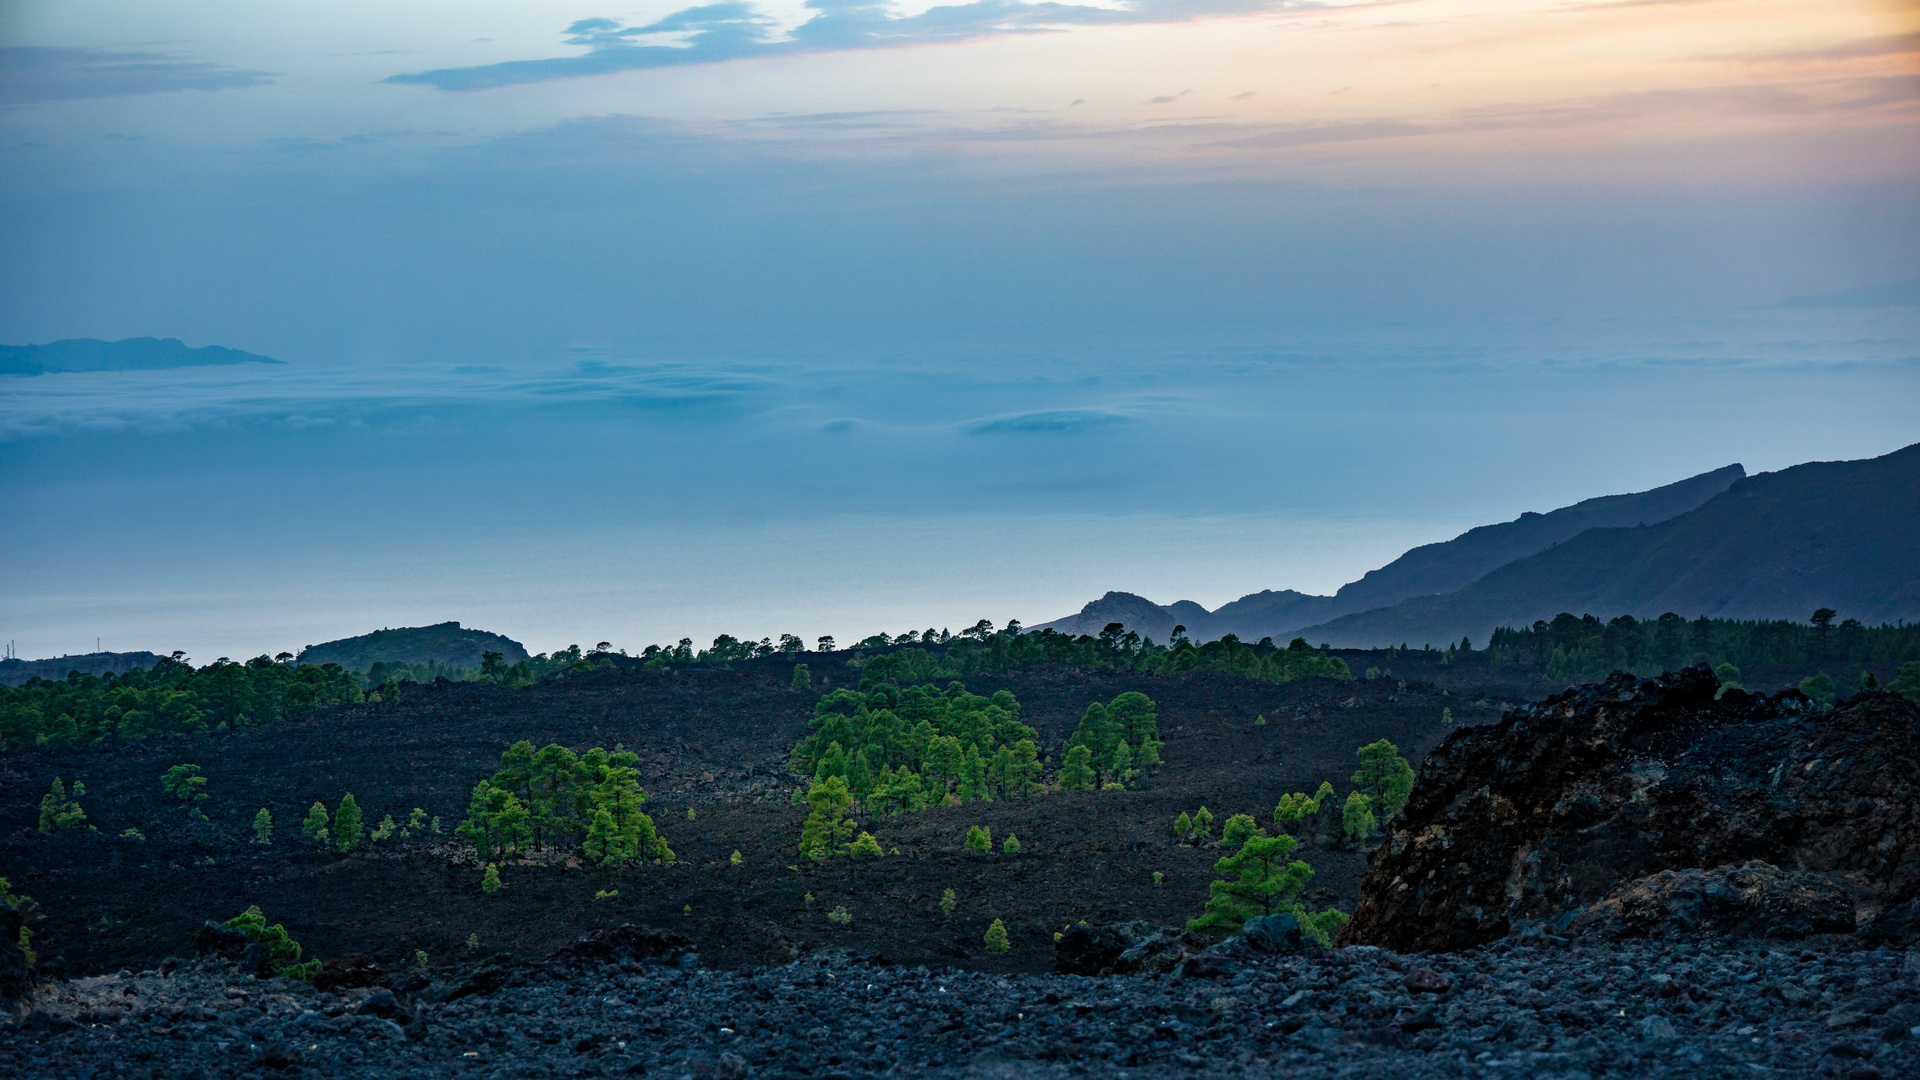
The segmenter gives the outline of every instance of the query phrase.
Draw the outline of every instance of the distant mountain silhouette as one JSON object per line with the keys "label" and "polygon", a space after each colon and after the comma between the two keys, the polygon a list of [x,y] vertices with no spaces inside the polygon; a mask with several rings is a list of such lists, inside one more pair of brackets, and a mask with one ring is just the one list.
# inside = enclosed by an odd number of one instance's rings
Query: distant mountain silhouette
{"label": "distant mountain silhouette", "polygon": [[1116,621],[1160,643],[1168,640],[1173,625],[1183,625],[1194,640],[1208,640],[1232,633],[1249,642],[1268,636],[1283,640],[1309,627],[1349,614],[1393,605],[1409,598],[1454,591],[1513,560],[1538,553],[1592,528],[1660,522],[1698,507],[1746,475],[1741,465],[1734,464],[1645,492],[1594,498],[1544,514],[1529,512],[1511,522],[1477,527],[1449,541],[1421,546],[1341,589],[1331,598],[1288,590],[1253,593],[1211,612],[1189,600],[1162,607],[1134,594],[1111,592],[1084,607],[1080,613],[1032,629],[1051,628],[1068,634],[1097,634],[1107,625]]}
{"label": "distant mountain silhouette", "polygon": [[158,369],[250,363],[281,364],[278,360],[219,346],[189,348],[181,340],[141,337],[112,342],[95,339],[66,339],[42,345],[0,346],[0,374],[34,375],[57,372],[87,372]]}
{"label": "distant mountain silhouette", "polygon": [[319,665],[333,662],[350,671],[364,671],[375,663],[410,663],[431,662],[447,666],[479,668],[484,651],[500,652],[507,663],[511,664],[528,657],[526,649],[519,643],[501,635],[461,627],[459,623],[451,621],[424,627],[384,629],[364,635],[308,646],[299,653],[298,663]]}
{"label": "distant mountain silhouette", "polygon": [[131,652],[100,652],[36,660],[8,659],[0,660],[0,685],[18,686],[35,677],[51,680],[63,679],[72,671],[95,675],[125,672],[136,668],[151,669],[160,658],[157,654],[145,651]]}
{"label": "distant mountain silhouette", "polygon": [[1450,642],[1466,636],[1481,645],[1497,625],[1521,626],[1565,612],[1654,617],[1669,611],[1688,617],[1806,620],[1820,606],[1867,623],[1920,619],[1920,443],[1882,457],[1855,461],[1809,463],[1740,480],[1698,508],[1663,522],[1635,528],[1593,528],[1546,551],[1508,563],[1454,593],[1412,599],[1388,608],[1344,615],[1303,631],[1311,640],[1349,647]]}

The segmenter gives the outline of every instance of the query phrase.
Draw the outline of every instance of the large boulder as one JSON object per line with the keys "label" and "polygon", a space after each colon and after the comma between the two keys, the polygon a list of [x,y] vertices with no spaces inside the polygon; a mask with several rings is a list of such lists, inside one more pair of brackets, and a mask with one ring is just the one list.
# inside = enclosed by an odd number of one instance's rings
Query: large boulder
{"label": "large boulder", "polygon": [[[1456,731],[1424,761],[1410,800],[1369,862],[1359,906],[1339,936],[1342,943],[1379,945],[1404,952],[1459,950],[1498,938],[1522,924],[1628,932],[1639,926],[1695,924],[1705,932],[1780,934],[1783,928],[1822,933],[1847,923],[1833,890],[1851,899],[1860,923],[1920,895],[1920,708],[1893,694],[1865,694],[1825,711],[1794,691],[1764,698],[1731,689],[1716,701],[1717,681],[1703,664],[1650,681],[1622,674],[1510,712],[1499,724]],[[1751,862],[1767,864],[1740,877],[1649,879],[1664,872],[1739,868]],[[1610,908],[1587,912],[1612,894]]]}

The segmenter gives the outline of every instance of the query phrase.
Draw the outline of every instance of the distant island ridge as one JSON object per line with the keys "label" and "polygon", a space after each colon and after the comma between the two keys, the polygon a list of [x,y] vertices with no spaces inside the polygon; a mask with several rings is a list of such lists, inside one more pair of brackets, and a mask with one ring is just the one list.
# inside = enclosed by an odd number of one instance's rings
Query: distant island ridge
{"label": "distant island ridge", "polygon": [[[499,652],[508,665],[530,656],[522,644],[500,634],[464,628],[456,620],[423,627],[381,629],[367,634],[306,646],[294,658],[295,663],[319,665],[334,663],[349,671],[364,672],[379,664],[429,664],[448,668],[479,669],[485,652]],[[71,672],[95,675],[150,668],[162,658],[154,652],[103,652],[38,660],[0,659],[0,685],[18,686],[32,678],[63,679]]]}
{"label": "distant island ridge", "polygon": [[1565,612],[1649,618],[1669,612],[1694,617],[1804,620],[1823,606],[1866,623],[1920,620],[1920,443],[1881,457],[1856,461],[1810,463],[1750,477],[1736,464],[1646,492],[1588,500],[1559,510],[1474,529],[1450,541],[1416,548],[1328,597],[1288,591],[1254,593],[1212,611],[1190,600],[1162,606],[1137,595],[1112,591],[1072,616],[1030,628],[1094,635],[1113,622],[1163,643],[1179,625],[1197,642],[1233,634],[1244,640],[1300,636],[1338,648],[1445,645],[1467,638],[1480,644],[1499,626],[1521,627]]}
{"label": "distant island ridge", "polygon": [[176,338],[137,337],[111,342],[93,338],[65,339],[39,345],[0,346],[0,374],[29,375],[60,373],[148,370],[255,363],[281,365],[283,361],[221,346],[189,347]]}

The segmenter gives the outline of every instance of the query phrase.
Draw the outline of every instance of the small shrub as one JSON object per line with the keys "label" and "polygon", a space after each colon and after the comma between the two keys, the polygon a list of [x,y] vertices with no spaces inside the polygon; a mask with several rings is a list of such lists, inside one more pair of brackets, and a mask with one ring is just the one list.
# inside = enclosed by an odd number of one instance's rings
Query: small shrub
{"label": "small shrub", "polygon": [[1256,717],[1254,724],[1256,726],[1265,726],[1268,722],[1262,713]]}
{"label": "small shrub", "polygon": [[1002,852],[1009,855],[1018,854],[1021,849],[1021,845],[1016,836],[1009,834],[1003,842],[1002,847]]}
{"label": "small shrub", "polygon": [[989,951],[996,954],[1006,953],[1011,948],[1004,922],[999,918],[995,918],[986,931],[984,937],[984,944]]}
{"label": "small shrub", "polygon": [[1222,830],[1222,842],[1230,845],[1239,844],[1251,837],[1264,835],[1264,832],[1253,817],[1247,814],[1236,814],[1229,817]]}
{"label": "small shrub", "polygon": [[980,826],[973,826],[968,829],[964,843],[965,850],[977,853],[990,853],[992,845],[990,829]]}
{"label": "small shrub", "polygon": [[480,943],[476,932],[470,932],[469,936],[466,940],[465,947],[469,952],[477,951]]}
{"label": "small shrub", "polygon": [[1372,800],[1360,792],[1356,791],[1350,794],[1343,809],[1343,827],[1348,838],[1357,842],[1362,841],[1376,828],[1377,822],[1372,809]]}
{"label": "small shrub", "polygon": [[686,813],[687,820],[695,820],[697,816],[695,808],[689,807]]}
{"label": "small shrub", "polygon": [[849,846],[849,854],[855,858],[868,857],[878,858],[882,856],[883,852],[875,837],[870,832],[862,832],[856,840]]}
{"label": "small shrub", "polygon": [[261,808],[254,817],[252,825],[254,833],[254,843],[264,846],[271,846],[273,826],[272,816],[269,809]]}
{"label": "small shrub", "polygon": [[120,834],[122,839],[132,840],[138,842],[146,842],[146,837],[135,828],[130,827]]}
{"label": "small shrub", "polygon": [[1195,835],[1203,839],[1207,837],[1210,833],[1213,816],[1207,808],[1203,806],[1193,815],[1192,821]]}
{"label": "small shrub", "polygon": [[208,781],[197,764],[180,764],[169,768],[160,780],[164,791],[180,800],[181,809],[197,820],[208,820],[198,806],[207,800],[208,796],[203,790]]}
{"label": "small shrub", "polygon": [[1159,871],[1155,871],[1152,876],[1154,885],[1157,887],[1162,885],[1164,880],[1164,873]]}
{"label": "small shrub", "polygon": [[803,894],[803,902],[806,907],[810,909],[814,903],[816,898],[810,891]]}
{"label": "small shrub", "polygon": [[331,845],[330,817],[323,803],[315,801],[302,823],[302,832],[318,847],[325,849]]}
{"label": "small shrub", "polygon": [[1175,819],[1173,827],[1177,837],[1184,839],[1190,836],[1193,830],[1192,820],[1187,812],[1183,811]]}
{"label": "small shrub", "polygon": [[275,974],[284,977],[310,981],[320,968],[319,960],[301,961],[302,947],[289,938],[282,924],[268,925],[260,908],[255,905],[249,907],[240,915],[227,921],[226,925],[242,931],[251,941],[265,945]]}
{"label": "small shrub", "polygon": [[436,835],[442,835],[441,818],[437,815],[432,817],[430,827],[432,833]]}
{"label": "small shrub", "polygon": [[737,867],[743,865],[744,861],[742,853],[736,848],[731,854],[729,858],[730,865]]}
{"label": "small shrub", "polygon": [[85,794],[84,784],[76,780],[70,797],[61,779],[56,775],[49,791],[41,800],[38,829],[43,835],[85,825],[86,815],[77,800]]}
{"label": "small shrub", "polygon": [[[418,833],[422,832],[428,822],[428,816],[422,808],[415,808],[410,812],[407,822],[401,829],[401,838],[409,838]],[[437,823],[437,818],[433,820]]]}
{"label": "small shrub", "polygon": [[617,890],[599,890],[594,893],[594,901],[603,901],[615,898],[619,895],[619,891]]}
{"label": "small shrub", "polygon": [[1442,725],[1449,726],[1455,722],[1450,707],[1443,708],[1442,716],[1440,721]]}
{"label": "small shrub", "polygon": [[792,676],[791,685],[795,690],[809,691],[812,687],[812,680],[808,664],[800,663],[795,665]]}
{"label": "small shrub", "polygon": [[379,824],[373,829],[368,838],[370,842],[375,843],[383,842],[391,837],[396,830],[396,825],[391,815],[385,815]]}
{"label": "small shrub", "polygon": [[334,816],[333,832],[336,849],[343,853],[351,851],[358,846],[363,836],[362,815],[357,803],[351,793],[346,793],[343,797],[341,803]]}
{"label": "small shrub", "polygon": [[[14,893],[8,880],[4,877],[0,877],[0,899],[13,906],[24,916],[28,910],[37,905],[29,896]],[[30,946],[31,932],[24,919],[15,942],[22,950],[26,964],[30,967],[37,962],[37,955]]]}
{"label": "small shrub", "polygon": [[484,893],[492,895],[499,891],[503,886],[496,864],[488,863],[482,877],[481,887]]}
{"label": "small shrub", "polygon": [[691,903],[683,905],[683,916],[689,916],[692,914]]}
{"label": "small shrub", "polygon": [[827,919],[835,925],[844,929],[849,928],[854,919],[844,906],[838,906],[827,914]]}
{"label": "small shrub", "polygon": [[948,888],[943,891],[939,907],[944,917],[950,918],[957,906],[957,897],[954,889]]}

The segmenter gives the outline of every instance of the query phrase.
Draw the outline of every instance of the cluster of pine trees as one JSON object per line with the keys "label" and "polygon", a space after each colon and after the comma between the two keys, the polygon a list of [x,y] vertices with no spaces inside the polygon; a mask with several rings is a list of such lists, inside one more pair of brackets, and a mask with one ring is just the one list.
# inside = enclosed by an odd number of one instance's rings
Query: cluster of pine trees
{"label": "cluster of pine trees", "polygon": [[105,675],[72,674],[61,680],[32,679],[16,689],[0,687],[0,751],[11,752],[35,747],[110,746],[121,741],[136,742],[157,734],[223,732],[242,726],[271,722],[313,707],[362,701],[362,694],[354,676],[335,665],[294,665],[290,653],[271,658],[263,655],[241,664],[224,657],[196,669],[178,653],[158,661],[152,668]]}
{"label": "cluster of pine trees", "polygon": [[1907,663],[1920,661],[1920,624],[1867,626],[1851,618],[1835,623],[1838,613],[1823,607],[1806,622],[1716,619],[1704,617],[1689,620],[1670,612],[1644,622],[1626,614],[1606,621],[1590,614],[1577,617],[1566,612],[1519,629],[1504,627],[1494,631],[1489,641],[1490,663],[1521,663],[1544,669],[1550,679],[1572,681],[1598,680],[1618,669],[1647,677],[1701,662],[1740,668],[1826,664]]}
{"label": "cluster of pine trees", "polygon": [[477,857],[484,862],[518,855],[528,850],[566,850],[578,847],[591,860],[606,865],[646,860],[669,865],[676,857],[650,816],[640,809],[648,795],[639,785],[636,754],[618,746],[611,751],[596,747],[579,754],[555,743],[536,750],[528,740],[515,743],[502,754],[500,770],[474,787],[467,818],[456,831],[473,844]]}
{"label": "cluster of pine trees", "polygon": [[[1165,646],[1143,638],[1119,624],[1111,624],[1098,636],[1071,636],[1049,629],[1026,633],[1013,621],[1000,631],[979,632],[978,626],[953,639],[941,634],[938,656],[922,647],[880,635],[860,643],[860,648],[891,647],[894,651],[861,660],[867,673],[894,681],[954,678],[1040,666],[1164,673],[1204,670],[1223,671],[1280,682],[1314,676],[1349,680],[1353,675],[1344,660],[1315,649],[1299,637],[1281,649],[1269,638],[1250,645],[1232,634],[1198,645],[1179,632]],[[921,636],[919,645],[934,644]]]}
{"label": "cluster of pine trees", "polygon": [[840,778],[852,798],[872,813],[911,811],[932,806],[1028,796],[1040,788],[1041,768],[1034,730],[1019,721],[1019,705],[1012,693],[1002,690],[988,698],[967,692],[961,683],[899,687],[867,677],[863,691],[835,690],[816,703],[811,734],[793,748],[791,769],[816,781]]}

